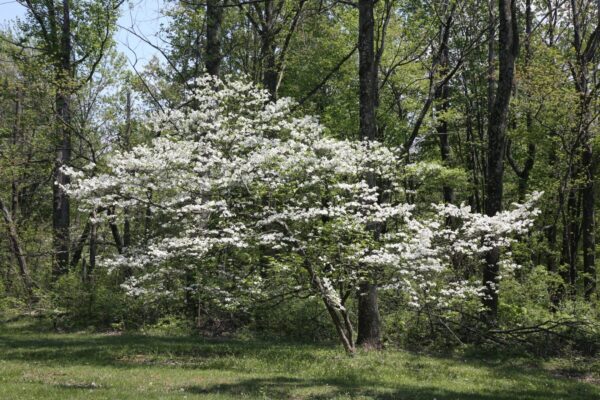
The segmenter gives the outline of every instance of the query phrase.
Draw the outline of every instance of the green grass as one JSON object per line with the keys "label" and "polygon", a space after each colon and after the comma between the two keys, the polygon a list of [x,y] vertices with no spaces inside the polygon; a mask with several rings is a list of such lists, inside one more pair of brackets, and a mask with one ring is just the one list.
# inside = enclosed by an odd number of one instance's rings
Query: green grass
{"label": "green grass", "polygon": [[213,340],[179,336],[163,336],[41,333],[15,323],[0,327],[0,399],[112,399],[353,399],[421,399],[434,400],[463,399],[467,400],[564,399],[600,399],[600,362],[587,360],[546,360],[493,356],[458,356],[440,357],[390,350],[379,352],[360,353],[351,358],[345,356],[340,347],[253,341]]}

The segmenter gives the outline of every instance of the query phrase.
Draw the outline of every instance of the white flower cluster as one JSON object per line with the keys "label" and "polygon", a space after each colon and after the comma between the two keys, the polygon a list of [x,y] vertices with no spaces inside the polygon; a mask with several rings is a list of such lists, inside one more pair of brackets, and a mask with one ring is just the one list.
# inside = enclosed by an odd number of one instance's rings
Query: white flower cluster
{"label": "white flower cluster", "polygon": [[[521,235],[525,233],[531,228],[534,219],[540,212],[534,206],[543,193],[533,192],[524,204],[514,204],[512,209],[490,216],[471,212],[470,207],[464,205],[458,206],[447,204],[432,205],[435,214],[418,219],[405,214],[405,225],[384,237],[385,244],[379,249],[364,257],[363,261],[369,264],[389,267],[397,272],[401,279],[395,280],[395,285],[388,285],[388,288],[399,288],[410,293],[415,307],[432,301],[446,305],[453,301],[461,300],[467,297],[479,296],[482,292],[481,282],[464,281],[461,277],[466,267],[483,265],[485,253],[494,248],[506,249]],[[510,272],[519,267],[510,258],[511,254],[506,251],[500,264],[503,270]],[[435,283],[440,280],[440,276],[444,276],[445,287],[440,287]]]}
{"label": "white flower cluster", "polygon": [[[465,259],[477,259],[491,247],[507,247],[515,234],[523,233],[531,226],[537,194],[527,203],[492,217],[473,213],[466,206],[433,205],[433,216],[417,216],[413,206],[402,202],[402,165],[397,152],[379,143],[337,140],[324,137],[322,128],[315,118],[293,116],[291,99],[270,102],[268,94],[249,83],[206,76],[197,80],[182,107],[159,113],[148,123],[159,136],[148,144],[138,146],[128,152],[114,153],[107,161],[105,172],[87,178],[84,172],[68,170],[73,182],[64,189],[80,201],[82,211],[115,210],[112,219],[124,210],[147,209],[159,224],[150,240],[141,241],[123,255],[103,261],[112,268],[126,265],[137,272],[125,286],[132,294],[142,294],[151,289],[164,290],[165,277],[180,275],[191,265],[201,268],[208,258],[233,252],[247,252],[250,256],[220,262],[219,267],[231,279],[241,279],[240,259],[256,261],[252,256],[260,246],[267,246],[279,261],[291,264],[279,271],[305,270],[313,274],[305,283],[314,282],[316,273],[322,284],[310,289],[339,308],[344,307],[337,288],[347,288],[374,271],[386,270],[387,286],[408,289],[415,305],[423,301],[461,297],[476,292],[472,285],[461,280],[456,270]],[[263,279],[248,279],[253,294],[264,284]],[[372,233],[373,224],[386,227],[386,233],[375,239]],[[222,288],[197,285],[196,290],[222,294]],[[374,176],[380,187],[367,184]],[[440,276],[447,278],[444,285],[438,284]]]}

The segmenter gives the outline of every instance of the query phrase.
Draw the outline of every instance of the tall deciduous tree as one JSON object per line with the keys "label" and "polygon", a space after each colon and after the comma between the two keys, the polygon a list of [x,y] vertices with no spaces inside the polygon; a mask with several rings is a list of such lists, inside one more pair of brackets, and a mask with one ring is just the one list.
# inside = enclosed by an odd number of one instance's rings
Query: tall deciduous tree
{"label": "tall deciduous tree", "polygon": [[60,188],[69,182],[69,178],[62,172],[64,166],[70,165],[72,154],[73,117],[72,96],[80,87],[91,79],[107,48],[111,45],[119,1],[115,0],[102,0],[74,3],[68,0],[53,0],[49,1],[31,0],[20,0],[21,4],[27,8],[28,22],[24,27],[21,45],[35,46],[38,55],[51,67],[55,86],[55,159],[53,177],[53,217],[52,215],[55,258],[52,271],[55,278],[68,271],[70,250],[70,204],[68,195]]}
{"label": "tall deciduous tree", "polygon": [[[583,255],[584,293],[585,298],[589,299],[596,289],[596,278],[595,255],[596,251],[595,230],[595,188],[596,160],[594,159],[592,125],[596,117],[593,111],[593,99],[597,95],[598,85],[594,85],[594,77],[598,71],[597,62],[598,47],[600,47],[600,2],[570,0],[570,10],[572,29],[572,43],[575,59],[571,64],[572,79],[579,97],[579,106],[575,128],[575,135],[580,162],[582,186],[581,195],[581,230]],[[591,32],[586,39],[586,32]],[[589,18],[595,14],[595,18]]]}
{"label": "tall deciduous tree", "polygon": [[[358,38],[359,64],[360,136],[361,140],[375,141],[379,139],[377,129],[376,119],[377,93],[377,66],[375,52],[374,33],[375,29],[374,14],[375,0],[360,0],[358,4],[359,20],[359,34]],[[358,323],[357,344],[367,347],[381,348],[381,337],[380,318],[377,297],[377,287],[370,276],[359,285],[358,306]],[[381,234],[382,226],[378,223],[372,225],[371,229],[376,238]],[[375,174],[370,174],[366,179],[370,187],[376,187]]]}
{"label": "tall deciduous tree", "polygon": [[[505,135],[507,128],[509,106],[514,80],[515,65],[519,50],[518,12],[515,0],[499,0],[498,4],[499,20],[499,49],[498,53],[499,67],[499,76],[492,106],[490,110],[488,127],[487,173],[485,207],[485,211],[488,216],[493,216],[502,211],[504,176]],[[483,304],[486,308],[485,313],[486,320],[491,323],[495,323],[498,309],[499,261],[499,248],[494,248],[486,254],[483,276],[484,292]]]}

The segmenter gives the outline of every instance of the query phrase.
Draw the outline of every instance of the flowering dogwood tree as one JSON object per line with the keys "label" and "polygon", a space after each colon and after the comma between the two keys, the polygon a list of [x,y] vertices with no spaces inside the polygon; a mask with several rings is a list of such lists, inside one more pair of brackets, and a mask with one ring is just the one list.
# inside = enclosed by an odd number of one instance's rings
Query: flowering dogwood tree
{"label": "flowering dogwood tree", "polygon": [[[468,282],[461,278],[460,269],[470,263],[481,263],[482,256],[489,247],[507,248],[515,236],[529,229],[536,212],[533,205],[539,194],[526,203],[493,217],[473,213],[465,206],[433,205],[425,212],[417,213],[413,205],[406,204],[402,181],[404,167],[395,151],[378,143],[338,140],[326,137],[316,118],[294,115],[291,99],[270,102],[268,93],[244,82],[206,76],[195,81],[195,88],[181,107],[156,114],[149,124],[158,136],[148,144],[138,146],[129,152],[115,153],[106,161],[105,172],[90,176],[84,171],[67,170],[74,182],[64,189],[80,201],[80,210],[97,213],[98,218],[118,218],[124,209],[147,208],[156,222],[151,236],[133,246],[122,254],[103,260],[108,268],[126,267],[134,272],[124,286],[131,294],[172,295],[174,289],[204,292],[233,305],[237,304],[241,291],[260,295],[268,279],[309,290],[321,298],[347,351],[354,352],[353,323],[346,301],[364,276],[377,273],[386,279],[382,285],[409,293],[414,308],[431,302],[442,304],[480,294],[481,282]],[[171,285],[190,271],[197,271],[198,278],[192,286]],[[218,279],[210,281],[202,278],[212,273],[236,286],[237,294],[222,288]],[[375,239],[368,227],[375,223],[386,227],[384,234]],[[387,188],[383,191],[366,184],[366,176],[373,176]],[[98,211],[112,209],[110,216]]]}

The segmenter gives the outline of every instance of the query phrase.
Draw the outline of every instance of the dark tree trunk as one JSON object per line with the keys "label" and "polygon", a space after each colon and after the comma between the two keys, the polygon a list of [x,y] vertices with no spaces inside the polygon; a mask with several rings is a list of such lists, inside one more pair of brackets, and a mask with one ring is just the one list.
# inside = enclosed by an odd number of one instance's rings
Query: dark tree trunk
{"label": "dark tree trunk", "polygon": [[[124,147],[127,151],[131,150],[132,119],[131,117],[132,113],[132,103],[131,92],[128,90],[126,94],[126,126],[123,143]],[[131,225],[129,215],[129,211],[126,207],[124,210],[124,220],[123,247],[128,248],[131,244]]]}
{"label": "dark tree trunk", "polygon": [[[376,121],[377,89],[377,74],[374,44],[374,0],[360,0],[358,4],[359,12],[359,35],[358,39],[359,61],[359,84],[360,92],[359,96],[360,106],[360,136],[362,140],[378,140]],[[377,286],[372,282],[361,282],[358,297],[358,316],[359,320],[357,338],[357,344],[370,348],[381,349],[380,319],[377,301]],[[376,186],[375,176],[371,174],[367,178],[367,182],[371,187]],[[370,227],[376,236],[382,227],[375,226]]]}
{"label": "dark tree trunk", "polygon": [[263,75],[262,80],[265,88],[270,94],[274,101],[277,97],[277,83],[278,77],[275,52],[275,38],[270,33],[266,33],[261,36],[261,52],[263,60]]}
{"label": "dark tree trunk", "polygon": [[[530,141],[527,147],[527,156],[522,170],[519,176],[518,192],[520,201],[523,201],[528,190],[530,175],[535,163],[536,147],[534,142]],[[526,43],[526,65],[528,68],[533,57],[533,55],[531,44],[531,38],[533,27],[533,23],[532,0],[526,0]],[[528,109],[526,115],[526,127],[529,134],[531,134],[533,129],[533,118],[532,111]]]}
{"label": "dark tree trunk", "polygon": [[[61,168],[69,164],[71,156],[71,140],[68,126],[61,126],[58,131],[59,135],[59,144],[56,153],[53,189],[53,218],[54,246],[56,257],[53,270],[54,277],[58,277],[66,272],[69,260],[70,228],[70,208],[69,199],[67,195],[61,187],[69,183],[69,177],[63,173]],[[61,120],[59,124],[65,124],[69,118],[69,101],[65,95],[61,94],[57,96],[56,104],[59,114]]]}
{"label": "dark tree trunk", "polygon": [[[547,251],[545,252],[546,264],[547,270],[552,273],[557,273],[557,259],[556,255],[557,239],[557,221],[555,218],[546,229]],[[554,285],[549,288],[549,293],[552,304],[551,309],[555,311],[560,303],[562,293],[562,289],[559,285],[558,287]]]}
{"label": "dark tree trunk", "polygon": [[474,135],[471,113],[471,107],[467,107],[466,135],[468,150],[467,167],[471,172],[471,181],[473,188],[473,192],[471,196],[469,196],[469,204],[474,211],[481,212],[482,207],[481,207],[479,175],[477,166],[478,164],[476,139]]}
{"label": "dark tree trunk", "polygon": [[86,283],[92,282],[93,276],[94,271],[96,266],[97,244],[97,225],[95,222],[91,222],[90,234],[89,241],[89,269],[85,272],[87,272],[85,279]]}
{"label": "dark tree trunk", "polygon": [[[118,226],[115,220],[111,218],[109,221],[109,225],[113,238],[116,247],[119,254],[123,254],[123,246],[124,248],[123,240],[120,234]],[[114,217],[114,210],[109,208],[107,212],[108,212],[108,215]]]}
{"label": "dark tree trunk", "polygon": [[489,0],[488,7],[488,53],[487,60],[488,64],[487,75],[487,107],[488,116],[491,115],[494,104],[495,91],[496,85],[495,73],[496,69],[495,63],[496,57],[496,50],[495,52],[496,44],[496,24],[494,10],[495,9],[494,0]]}
{"label": "dark tree trunk", "polygon": [[275,37],[275,21],[276,17],[274,0],[265,0],[262,15],[262,28],[260,31],[262,68],[262,81],[265,88],[270,94],[274,101],[277,97],[277,84],[278,78]]}
{"label": "dark tree trunk", "polygon": [[577,293],[575,285],[577,278],[577,250],[579,242],[579,223],[580,209],[575,188],[569,188],[566,207],[563,216],[563,232],[561,260],[561,265],[567,265],[568,269],[561,271],[564,282],[569,285],[568,290],[569,294],[573,296]]}
{"label": "dark tree trunk", "polygon": [[69,83],[73,77],[71,61],[72,51],[69,0],[62,0],[62,14],[60,49],[60,58],[57,68],[59,87],[55,101],[57,116],[57,145],[54,171],[53,194],[53,227],[55,258],[53,266],[53,273],[54,279],[68,271],[70,240],[70,205],[68,196],[61,186],[69,183],[69,177],[62,171],[62,167],[70,165],[71,156],[71,119]]}
{"label": "dark tree trunk", "polygon": [[[437,124],[436,128],[439,140],[441,161],[447,167],[450,160],[450,146],[448,132],[448,123],[445,115],[442,115]],[[448,43],[450,30],[444,27],[440,29],[441,40],[439,54],[439,66],[441,76],[445,76],[448,72],[449,60],[449,52]],[[449,95],[449,82],[445,81],[437,89],[435,95],[439,102],[439,109],[440,113],[444,114],[448,111]],[[442,189],[444,203],[450,204],[454,202],[454,192],[452,186],[444,185]]]}
{"label": "dark tree trunk", "polygon": [[[547,270],[554,273],[558,272],[558,267],[557,263],[558,259],[557,243],[558,229],[558,221],[560,217],[560,210],[562,210],[564,206],[564,196],[559,192],[554,195],[556,207],[556,209],[551,209],[549,213],[551,220],[550,224],[546,227],[546,239],[548,244],[545,257],[546,261]],[[557,157],[555,145],[551,145],[548,158],[548,162],[550,174],[550,177],[557,178],[557,173],[555,167],[557,163]],[[560,300],[560,290],[553,290],[551,294],[554,305],[558,304]]]}
{"label": "dark tree trunk", "polygon": [[[487,171],[485,209],[486,215],[493,216],[502,210],[504,165],[505,137],[510,98],[513,86],[515,63],[519,50],[516,0],[499,0],[499,77],[492,107],[490,111],[488,130]],[[484,292],[483,303],[485,308],[484,317],[488,323],[495,324],[497,319],[498,307],[498,301],[499,249],[494,249],[486,253],[483,277]]]}
{"label": "dark tree trunk", "polygon": [[86,240],[88,239],[91,227],[91,222],[92,221],[88,220],[85,225],[81,235],[74,248],[73,248],[71,261],[70,264],[71,268],[76,267],[81,258],[84,248]]}
{"label": "dark tree trunk", "polygon": [[[465,109],[466,127],[466,144],[467,158],[466,162],[468,171],[471,171],[470,178],[472,186],[472,192],[469,198],[469,204],[474,211],[481,213],[483,209],[480,192],[481,185],[480,180],[480,165],[478,139],[475,134],[475,126],[480,124],[477,111],[476,110],[479,106],[473,102],[469,95],[469,90],[467,84],[468,76],[463,76],[463,90],[466,101]],[[481,129],[477,126],[477,130]]]}
{"label": "dark tree trunk", "polygon": [[[589,89],[595,85],[595,76],[597,72],[597,62],[596,57],[600,39],[600,2],[596,2],[596,25],[594,29],[590,26],[584,9],[579,8],[585,6],[574,0],[570,1],[573,32],[573,46],[576,57],[576,67],[572,67],[573,81],[579,96],[578,124],[576,132],[579,143],[579,152],[581,160],[580,174],[576,176],[582,181],[581,198],[581,230],[583,254],[584,290],[584,297],[589,300],[596,290],[595,247],[595,196],[594,192],[595,174],[595,166],[593,150],[593,139],[590,127],[594,119],[592,109],[593,97],[596,91]],[[592,32],[585,43],[583,36],[587,32]],[[571,246],[573,254],[578,249]]]}
{"label": "dark tree trunk", "polygon": [[546,235],[546,239],[548,243],[549,250],[546,256],[546,264],[548,271],[552,272],[556,272],[557,270],[556,258],[554,252],[554,250],[557,245],[557,227],[554,221],[547,229]]}
{"label": "dark tree trunk", "polygon": [[128,210],[124,210],[125,217],[124,224],[123,245],[124,249],[128,248],[131,244],[131,225],[128,214]]}
{"label": "dark tree trunk", "polygon": [[[529,143],[527,147],[527,157],[523,167],[522,172],[519,176],[518,193],[519,201],[523,201],[529,189],[529,181],[531,172],[535,163],[536,145],[533,143]],[[528,126],[528,130],[531,130],[532,122],[531,123],[532,117],[529,111],[527,116],[528,120],[527,124]]]}
{"label": "dark tree trunk", "polygon": [[221,36],[224,0],[207,0],[206,5],[206,25],[207,29],[206,40],[205,64],[207,73],[216,76],[220,76],[220,68],[222,59],[221,46]]}
{"label": "dark tree trunk", "polygon": [[359,0],[359,33],[358,44],[359,56],[360,118],[360,135],[362,140],[377,140],[376,111],[376,107],[377,101],[376,96],[377,74],[375,62],[374,39],[374,0]]}
{"label": "dark tree trunk", "polygon": [[584,287],[584,297],[589,300],[596,291],[596,279],[595,256],[596,247],[595,238],[595,207],[594,178],[594,171],[592,147],[590,143],[586,143],[584,147],[582,160],[585,173],[585,182],[582,194],[582,235],[583,257]]}
{"label": "dark tree trunk", "polygon": [[[519,168],[514,160],[512,160],[509,149],[508,159],[514,171],[518,178],[518,197],[519,201],[523,202],[528,191],[530,175],[535,163],[536,147],[535,143],[530,140],[527,145],[527,152],[525,161],[522,168]],[[532,52],[531,43],[532,26],[533,22],[532,1],[530,0],[526,0],[525,25],[525,68],[528,69],[530,65],[533,56]],[[526,128],[529,135],[531,135],[533,128],[533,116],[531,110],[528,108],[526,112]]]}

